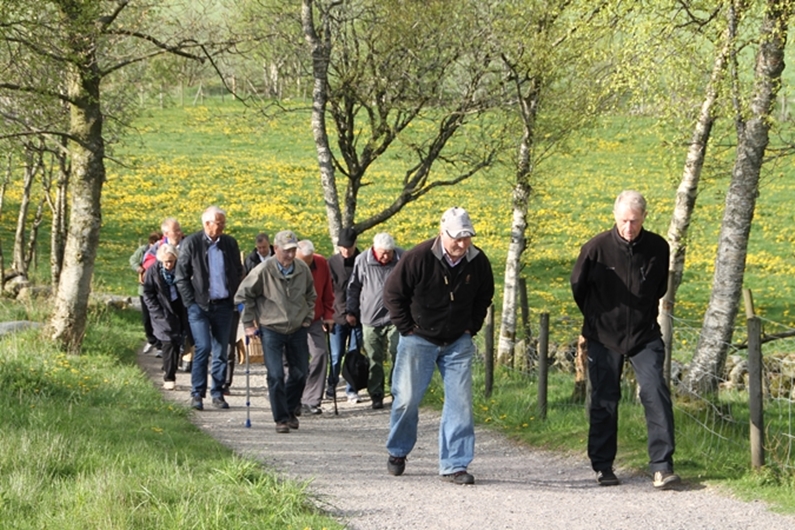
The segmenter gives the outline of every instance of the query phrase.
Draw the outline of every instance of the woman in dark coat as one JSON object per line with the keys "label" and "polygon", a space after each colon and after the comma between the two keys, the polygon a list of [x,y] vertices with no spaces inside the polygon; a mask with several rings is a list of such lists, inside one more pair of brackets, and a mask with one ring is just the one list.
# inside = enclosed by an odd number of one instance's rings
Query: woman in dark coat
{"label": "woman in dark coat", "polygon": [[154,333],[158,340],[162,342],[162,353],[164,377],[164,390],[175,390],[176,373],[179,359],[180,349],[187,328],[186,313],[175,284],[174,270],[177,262],[178,251],[173,245],[166,243],[159,246],[156,254],[157,262],[146,270],[143,287],[143,297],[150,314]]}

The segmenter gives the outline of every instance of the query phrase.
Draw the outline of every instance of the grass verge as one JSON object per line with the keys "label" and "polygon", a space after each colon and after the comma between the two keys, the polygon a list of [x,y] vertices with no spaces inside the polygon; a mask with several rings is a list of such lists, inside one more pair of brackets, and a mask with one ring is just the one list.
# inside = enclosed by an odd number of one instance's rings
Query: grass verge
{"label": "grass verge", "polygon": [[[304,529],[343,528],[340,524],[320,512],[313,504],[304,484],[283,480],[253,461],[241,459],[190,423],[187,408],[167,403],[135,364],[135,348],[140,341],[139,320],[127,312],[93,308],[82,356],[67,356],[55,350],[35,329],[0,337],[0,385],[5,390],[0,397],[2,443],[0,447],[0,507],[4,528],[117,529],[180,528],[224,529],[249,528],[285,528]],[[0,321],[21,319],[39,310],[0,300]]]}

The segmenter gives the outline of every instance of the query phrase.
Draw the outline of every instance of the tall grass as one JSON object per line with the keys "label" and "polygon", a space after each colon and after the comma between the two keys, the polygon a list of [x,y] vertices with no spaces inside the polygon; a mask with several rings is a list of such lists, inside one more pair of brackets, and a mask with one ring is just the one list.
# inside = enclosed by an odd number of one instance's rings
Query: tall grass
{"label": "tall grass", "polygon": [[[190,423],[188,408],[166,402],[135,363],[135,347],[140,341],[140,315],[94,307],[82,356],[67,356],[57,351],[34,330],[0,337],[0,387],[4,388],[0,396],[0,433],[0,510],[3,528],[118,529],[183,528],[231,529],[240,528],[341,528],[314,507],[303,484],[283,480],[251,460],[241,459]],[[0,302],[0,321],[20,317],[27,309],[8,302]]]}

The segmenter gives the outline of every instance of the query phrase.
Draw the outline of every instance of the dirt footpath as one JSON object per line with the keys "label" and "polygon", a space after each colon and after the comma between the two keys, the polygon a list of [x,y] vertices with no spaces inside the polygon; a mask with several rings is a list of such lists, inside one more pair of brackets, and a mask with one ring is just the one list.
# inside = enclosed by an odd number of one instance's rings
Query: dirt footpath
{"label": "dirt footpath", "polygon": [[[238,366],[227,411],[213,409],[205,398],[205,411],[192,413],[195,424],[239,454],[254,458],[292,478],[311,481],[310,490],[323,508],[352,529],[542,529],[743,529],[790,530],[795,528],[795,517],[772,514],[762,502],[746,503],[721,495],[688,476],[677,490],[655,491],[647,475],[632,476],[619,472],[623,485],[616,487],[599,487],[585,457],[572,458],[519,446],[492,432],[476,429],[476,457],[469,469],[476,478],[475,486],[460,486],[440,481],[437,474],[439,414],[429,410],[421,411],[418,443],[408,458],[405,475],[396,478],[387,474],[385,442],[389,423],[389,398],[383,411],[370,410],[368,402],[352,405],[345,402],[343,387],[338,387],[339,415],[335,416],[331,402],[323,402],[323,415],[300,418],[300,429],[289,434],[276,434],[268,405],[264,366],[258,364],[250,369],[251,405],[248,410],[252,427],[246,428],[245,370]],[[190,374],[179,372],[176,391],[163,391],[166,398],[189,406]],[[139,364],[159,389],[162,385],[159,358],[138,353]]]}

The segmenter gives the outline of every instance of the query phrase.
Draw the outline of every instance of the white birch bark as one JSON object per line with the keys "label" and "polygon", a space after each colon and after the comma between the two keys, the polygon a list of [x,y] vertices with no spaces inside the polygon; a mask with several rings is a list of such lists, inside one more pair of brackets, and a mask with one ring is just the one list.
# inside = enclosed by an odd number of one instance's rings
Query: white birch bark
{"label": "white birch bark", "polygon": [[330,236],[335,245],[342,224],[338,194],[336,184],[335,173],[326,125],[327,88],[328,84],[327,76],[330,58],[330,30],[326,15],[322,15],[323,23],[322,32],[319,36],[315,25],[312,0],[303,0],[301,14],[302,26],[304,34],[311,51],[313,80],[311,125],[316,149]]}
{"label": "white birch bark", "polygon": [[727,27],[723,35],[723,43],[716,57],[687,153],[681,180],[677,190],[674,210],[667,234],[670,249],[668,287],[665,297],[661,299],[658,319],[666,347],[666,358],[665,369],[666,379],[670,381],[670,365],[673,330],[673,317],[677,290],[681,283],[685,265],[687,236],[696,202],[698,189],[710,136],[715,119],[713,109],[718,97],[718,87],[725,70],[736,32],[736,13],[730,5]]}
{"label": "white birch bark", "polygon": [[760,173],[766,148],[768,144],[771,114],[780,85],[781,74],[784,68],[784,51],[787,34],[787,24],[791,11],[789,0],[769,0],[760,30],[760,45],[756,60],[754,87],[750,107],[750,118],[738,126],[738,144],[731,182],[726,198],[713,279],[712,292],[694,357],[684,383],[684,388],[691,393],[716,391],[725,362],[727,348],[731,341],[734,321],[737,314],[741,292],[750,230],[755,208]]}

